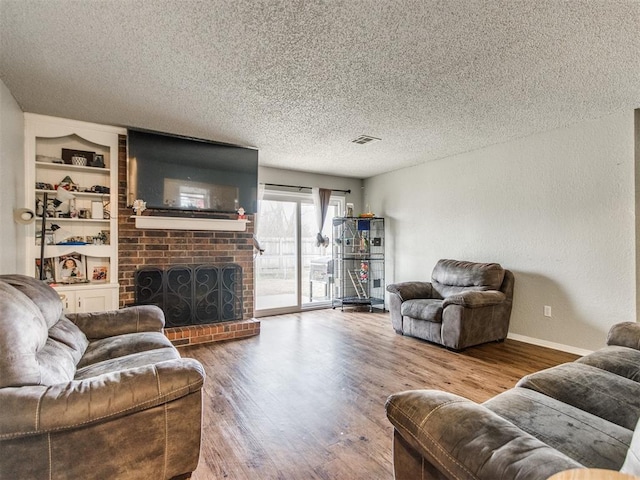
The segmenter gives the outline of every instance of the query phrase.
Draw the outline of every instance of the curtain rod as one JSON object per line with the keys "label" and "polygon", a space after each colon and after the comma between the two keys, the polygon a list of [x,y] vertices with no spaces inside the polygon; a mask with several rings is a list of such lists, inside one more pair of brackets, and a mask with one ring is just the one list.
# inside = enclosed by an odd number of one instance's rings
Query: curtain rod
{"label": "curtain rod", "polygon": [[[314,187],[300,186],[290,185],[278,184],[268,183],[264,183],[265,186],[282,187],[290,188],[305,189],[311,189]],[[352,193],[351,192],[350,188],[349,190],[331,189],[332,192],[339,192],[347,194],[348,194]]]}

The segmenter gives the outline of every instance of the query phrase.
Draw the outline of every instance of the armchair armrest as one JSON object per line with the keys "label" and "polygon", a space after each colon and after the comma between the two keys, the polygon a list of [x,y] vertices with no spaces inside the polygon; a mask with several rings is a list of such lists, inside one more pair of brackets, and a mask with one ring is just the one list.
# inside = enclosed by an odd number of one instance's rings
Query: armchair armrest
{"label": "armchair armrest", "polygon": [[443,308],[449,305],[459,305],[468,308],[476,308],[497,305],[505,301],[506,297],[504,293],[496,290],[478,291],[472,291],[470,290],[446,297],[443,302]]}
{"label": "armchair armrest", "polygon": [[202,387],[205,375],[202,365],[194,359],[174,359],[151,365],[110,373],[87,379],[74,381],[51,386],[32,386],[0,389],[0,403],[3,407],[0,411],[0,439],[16,438],[44,433],[75,429],[125,416],[169,402],[197,391]]}
{"label": "armchair armrest", "polygon": [[144,305],[140,306],[128,307],[118,310],[105,312],[89,313],[67,314],[67,317],[81,329],[89,339],[93,340],[130,333],[147,332],[162,332],[164,325],[164,313],[159,307],[152,305]]}
{"label": "armchair armrest", "polygon": [[633,322],[623,322],[613,325],[609,330],[607,338],[607,345],[613,345],[629,347],[640,350],[640,324]]}
{"label": "armchair armrest", "polygon": [[429,282],[424,282],[413,281],[409,282],[404,282],[387,285],[386,290],[391,293],[398,295],[402,301],[405,301],[418,298],[432,298],[433,292],[432,284]]}
{"label": "armchair armrest", "polygon": [[390,396],[386,403],[386,412],[397,433],[419,454],[449,478],[481,480],[509,479],[528,480],[547,478],[556,472],[583,466],[537,439],[485,407],[453,394],[434,390],[417,390],[403,392]]}

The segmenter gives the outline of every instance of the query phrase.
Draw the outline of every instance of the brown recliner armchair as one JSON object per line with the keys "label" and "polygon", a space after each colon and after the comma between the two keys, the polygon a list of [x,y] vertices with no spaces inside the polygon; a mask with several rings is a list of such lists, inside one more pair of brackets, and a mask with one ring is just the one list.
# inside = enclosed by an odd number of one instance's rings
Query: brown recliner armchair
{"label": "brown recliner armchair", "polygon": [[397,333],[412,336],[442,345],[453,350],[461,350],[471,346],[493,341],[503,341],[507,336],[512,306],[514,283],[513,273],[496,263],[477,263],[444,259],[438,261],[432,273],[431,282],[406,282],[388,285],[387,290],[390,294],[390,310],[392,325]]}
{"label": "brown recliner armchair", "polygon": [[112,479],[116,480],[188,478],[198,464],[201,436],[203,366],[194,359],[182,358],[163,333],[164,319],[162,311],[154,306],[132,307],[110,312],[64,315],[59,295],[46,284],[30,277],[0,274],[0,479]]}

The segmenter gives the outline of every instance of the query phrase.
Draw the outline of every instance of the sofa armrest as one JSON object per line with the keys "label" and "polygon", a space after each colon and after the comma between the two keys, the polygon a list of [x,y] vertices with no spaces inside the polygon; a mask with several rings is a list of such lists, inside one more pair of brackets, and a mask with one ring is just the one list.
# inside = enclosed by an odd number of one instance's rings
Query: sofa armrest
{"label": "sofa armrest", "polygon": [[151,365],[100,375],[92,378],[49,386],[31,386],[0,389],[0,439],[16,438],[83,427],[107,421],[170,402],[201,389],[205,375],[203,367],[197,360],[185,358],[170,360]]}
{"label": "sofa armrest", "polygon": [[607,345],[624,346],[640,350],[640,324],[633,322],[624,322],[613,325],[609,330],[607,338]]}
{"label": "sofa armrest", "polygon": [[387,285],[386,290],[391,293],[399,296],[402,301],[405,301],[418,298],[432,298],[433,292],[432,284],[429,282],[423,282],[414,281],[410,282],[404,282]]}
{"label": "sofa armrest", "polygon": [[485,407],[453,394],[434,390],[417,390],[403,392],[390,396],[386,403],[386,414],[398,433],[417,452],[447,478],[482,480],[508,479],[529,480],[547,478],[557,472],[583,466],[537,439]]}
{"label": "sofa armrest", "polygon": [[152,305],[144,305],[140,306],[128,307],[118,310],[105,312],[87,313],[67,314],[67,317],[79,327],[89,339],[93,340],[130,333],[149,332],[162,332],[165,323],[163,311],[159,307]]}
{"label": "sofa armrest", "polygon": [[497,290],[477,291],[472,291],[470,290],[446,297],[443,302],[443,308],[449,305],[459,305],[468,308],[478,308],[497,305],[503,303],[506,298],[505,294]]}

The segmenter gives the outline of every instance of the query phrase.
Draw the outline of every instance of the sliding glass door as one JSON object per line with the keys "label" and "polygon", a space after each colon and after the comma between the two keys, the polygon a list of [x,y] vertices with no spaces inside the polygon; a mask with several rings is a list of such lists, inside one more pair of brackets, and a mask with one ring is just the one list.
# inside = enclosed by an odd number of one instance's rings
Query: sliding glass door
{"label": "sliding glass door", "polygon": [[255,268],[256,281],[255,286],[255,310],[290,309],[299,305],[298,296],[298,251],[297,246],[298,230],[298,204],[295,200],[271,199],[266,198],[261,201],[259,216],[257,237],[264,254],[256,257]]}
{"label": "sliding glass door", "polygon": [[[256,257],[255,267],[256,277],[256,288],[255,307],[257,316],[298,311],[307,308],[312,308],[330,305],[330,296],[333,278],[332,273],[331,248],[316,245],[318,229],[315,209],[311,194],[298,192],[293,193],[266,191],[259,208],[256,235],[265,253]],[[332,218],[344,210],[344,198],[332,197],[322,233],[330,238],[332,243]]]}

